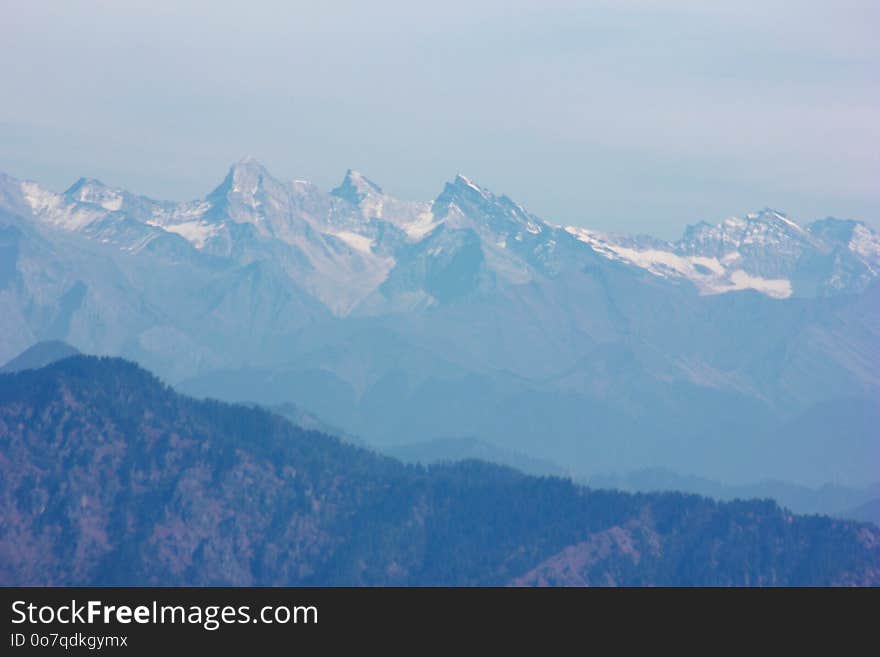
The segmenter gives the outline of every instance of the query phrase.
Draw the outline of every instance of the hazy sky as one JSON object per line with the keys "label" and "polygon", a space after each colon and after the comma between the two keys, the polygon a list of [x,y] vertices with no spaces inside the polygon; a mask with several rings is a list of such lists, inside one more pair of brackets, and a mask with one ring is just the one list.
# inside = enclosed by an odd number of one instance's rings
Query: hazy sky
{"label": "hazy sky", "polygon": [[0,169],[62,189],[83,175],[153,196],[182,200],[204,195],[220,181],[231,162],[250,153],[281,178],[307,178],[328,189],[336,184],[349,166],[358,169],[402,198],[433,198],[458,171],[498,193],[506,193],[547,220],[672,237],[686,224],[771,205],[804,220],[831,215],[875,221],[880,217],[880,5],[877,0],[593,1],[536,0],[403,2],[85,1],[0,0]]}

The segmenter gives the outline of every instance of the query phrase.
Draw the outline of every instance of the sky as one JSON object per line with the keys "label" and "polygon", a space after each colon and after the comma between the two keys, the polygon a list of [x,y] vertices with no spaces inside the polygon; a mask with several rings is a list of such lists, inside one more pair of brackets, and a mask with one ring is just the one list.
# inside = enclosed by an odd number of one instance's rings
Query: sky
{"label": "sky", "polygon": [[507,194],[546,220],[620,232],[642,232],[672,239],[688,224],[773,206],[802,221],[831,216],[861,219],[877,227],[880,216],[880,4],[874,0],[747,0],[481,1],[197,1],[0,0],[0,170],[62,190],[82,175],[153,197],[180,200],[202,197],[220,182],[231,163],[247,154],[257,158],[279,179],[308,179],[327,189],[337,185],[348,168],[358,169],[400,198],[432,199],[459,171],[494,192]]}

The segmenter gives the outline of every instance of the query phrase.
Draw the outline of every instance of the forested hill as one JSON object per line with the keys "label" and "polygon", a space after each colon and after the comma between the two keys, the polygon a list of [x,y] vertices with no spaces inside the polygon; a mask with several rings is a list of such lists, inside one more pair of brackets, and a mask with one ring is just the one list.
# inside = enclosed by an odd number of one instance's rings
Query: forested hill
{"label": "forested hill", "polygon": [[74,356],[39,369],[0,376],[0,585],[222,585],[773,585],[880,584],[880,530],[870,525],[824,518],[795,516],[767,501],[719,503],[701,497],[671,493],[642,495],[587,489],[562,479],[532,477],[476,461],[427,468],[408,466],[321,434],[303,430],[264,410],[183,397],[131,362],[115,359]]}

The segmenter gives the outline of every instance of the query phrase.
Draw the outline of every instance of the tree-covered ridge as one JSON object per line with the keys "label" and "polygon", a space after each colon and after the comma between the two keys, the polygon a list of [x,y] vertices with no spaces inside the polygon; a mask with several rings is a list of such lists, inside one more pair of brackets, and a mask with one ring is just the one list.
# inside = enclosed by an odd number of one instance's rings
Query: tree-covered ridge
{"label": "tree-covered ridge", "polygon": [[0,584],[317,585],[464,585],[553,584],[682,585],[880,584],[880,532],[873,526],[821,517],[798,517],[767,501],[720,503],[696,496],[671,493],[645,495],[588,489],[559,478],[539,478],[477,461],[430,467],[408,466],[322,434],[301,429],[265,410],[183,397],[137,366],[119,359],[74,356],[40,369],[0,377]]}

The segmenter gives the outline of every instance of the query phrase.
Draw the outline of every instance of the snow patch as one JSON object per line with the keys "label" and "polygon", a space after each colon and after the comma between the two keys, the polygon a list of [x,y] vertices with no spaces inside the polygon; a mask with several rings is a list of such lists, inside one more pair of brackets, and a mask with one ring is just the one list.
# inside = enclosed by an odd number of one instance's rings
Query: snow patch
{"label": "snow patch", "polygon": [[767,279],[757,276],[751,275],[742,270],[736,270],[729,275],[730,285],[720,285],[715,290],[716,293],[723,293],[736,290],[752,289],[763,293],[770,297],[779,299],[791,297],[792,289],[791,281],[787,279]]}
{"label": "snow patch", "polygon": [[627,247],[613,242],[604,234],[577,227],[567,227],[567,231],[605,257],[635,265],[659,277],[668,278],[684,278],[693,282],[702,294],[719,294],[736,290],[753,289],[775,298],[786,298],[792,295],[791,281],[784,279],[767,279],[749,274],[740,268],[730,272],[726,266],[737,261],[742,256],[737,252],[728,253],[720,260],[704,256],[689,256],[654,248],[640,249]]}
{"label": "snow patch", "polygon": [[475,191],[481,196],[485,198],[486,194],[479,186],[474,183],[467,177],[459,173],[456,178]]}
{"label": "snow patch", "polygon": [[372,251],[373,241],[368,237],[349,231],[339,231],[341,232],[330,233],[340,239],[353,249],[365,253],[371,253]]}
{"label": "snow patch", "polygon": [[79,188],[77,198],[79,202],[97,205],[109,211],[118,211],[122,209],[124,202],[124,197],[119,191],[106,188],[98,184],[84,184]]}
{"label": "snow patch", "polygon": [[880,236],[861,224],[857,224],[853,229],[848,246],[849,250],[860,256],[873,260],[880,260]]}
{"label": "snow patch", "polygon": [[106,210],[113,211],[117,211],[121,209],[123,204],[123,199],[121,195],[116,196],[104,199],[98,204]]}
{"label": "snow patch", "polygon": [[173,224],[168,224],[161,226],[157,223],[149,220],[147,224],[159,227],[168,232],[178,234],[199,249],[202,249],[210,238],[214,236],[219,230],[220,226],[216,224],[212,224],[202,221],[190,221]]}
{"label": "snow patch", "polygon": [[57,207],[60,203],[60,195],[54,193],[44,189],[37,184],[29,181],[21,182],[21,186],[22,194],[33,212],[43,212]]}
{"label": "snow patch", "polygon": [[435,221],[434,214],[430,211],[420,213],[416,220],[402,226],[409,239],[416,241],[420,240],[436,228],[441,222]]}
{"label": "snow patch", "polygon": [[774,211],[773,210],[772,215],[777,219],[800,232],[803,232],[804,229],[799,225],[781,213]]}
{"label": "snow patch", "polygon": [[23,196],[34,214],[47,223],[72,231],[78,230],[106,215],[101,210],[91,209],[87,206],[78,206],[64,203],[63,196],[49,191],[32,182],[26,181],[20,185]]}

